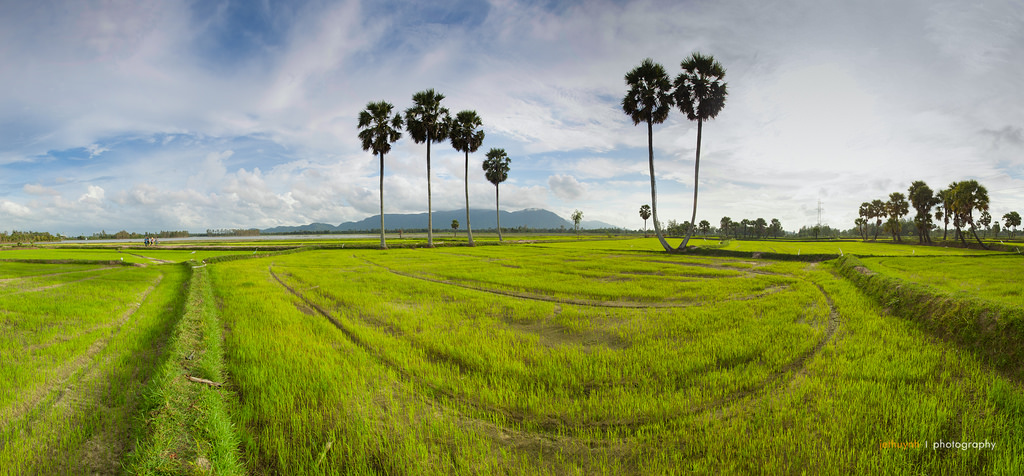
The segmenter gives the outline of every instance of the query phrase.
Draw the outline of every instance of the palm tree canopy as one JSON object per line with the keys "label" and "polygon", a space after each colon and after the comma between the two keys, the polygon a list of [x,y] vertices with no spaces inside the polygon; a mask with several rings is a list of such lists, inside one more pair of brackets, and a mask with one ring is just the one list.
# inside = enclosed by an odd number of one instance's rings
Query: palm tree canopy
{"label": "palm tree canopy", "polygon": [[975,179],[959,182],[951,189],[951,205],[953,210],[957,213],[961,214],[969,223],[973,224],[972,214],[973,210],[986,211],[989,209],[989,199],[986,188],[978,183]]}
{"label": "palm tree canopy", "polygon": [[486,154],[486,158],[482,164],[485,175],[488,181],[496,186],[506,180],[510,169],[510,159],[507,155],[504,149],[497,148],[493,148]]}
{"label": "palm tree canopy", "polygon": [[442,94],[438,93],[433,88],[413,94],[414,106],[405,110],[405,116],[406,128],[413,140],[417,143],[427,142],[428,138],[432,142],[441,142],[447,139],[448,133],[446,127],[449,116],[449,110],[441,106],[440,102],[446,97]]}
{"label": "palm tree canopy", "polygon": [[648,58],[624,76],[629,89],[622,101],[622,107],[624,112],[631,117],[635,126],[642,122],[661,123],[665,121],[673,104],[670,80],[663,66]]}
{"label": "palm tree canopy", "polygon": [[642,219],[645,220],[649,219],[651,215],[651,207],[646,204],[641,206],[639,213]]}
{"label": "palm tree canopy", "polygon": [[459,151],[469,153],[476,152],[483,142],[485,134],[482,130],[477,129],[482,126],[482,122],[476,112],[471,110],[465,110],[459,112],[453,121],[448,121],[448,130],[451,143],[454,148]]}
{"label": "palm tree canopy", "polygon": [[362,143],[363,150],[372,151],[375,155],[386,154],[391,151],[391,144],[401,138],[402,118],[397,112],[392,118],[390,116],[395,106],[385,101],[367,103],[366,109],[360,112],[358,126],[360,130],[358,136]]}
{"label": "palm tree canopy", "polygon": [[724,107],[727,91],[727,84],[721,81],[725,75],[725,68],[710,55],[704,55],[695,51],[690,57],[684,60],[681,64],[683,71],[675,80],[673,98],[675,103],[687,116],[688,120],[707,120],[715,118]]}

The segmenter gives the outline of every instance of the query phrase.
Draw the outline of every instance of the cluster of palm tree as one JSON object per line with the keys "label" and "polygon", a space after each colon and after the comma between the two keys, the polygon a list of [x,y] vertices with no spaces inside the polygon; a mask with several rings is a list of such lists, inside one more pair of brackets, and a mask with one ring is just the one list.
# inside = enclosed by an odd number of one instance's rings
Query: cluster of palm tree
{"label": "cluster of palm tree", "polygon": [[657,236],[666,251],[674,251],[665,239],[657,214],[657,198],[653,146],[653,124],[663,123],[667,118],[672,107],[676,106],[692,121],[697,121],[697,138],[693,210],[685,238],[677,249],[684,251],[693,232],[696,214],[702,127],[703,122],[715,118],[724,106],[728,88],[723,81],[725,70],[712,56],[695,52],[681,62],[682,71],[672,83],[663,66],[648,58],[624,76],[629,89],[622,101],[622,110],[633,119],[634,125],[646,123],[648,131],[649,164],[652,196],[651,211]]}
{"label": "cluster of palm tree", "polygon": [[[1004,228],[1007,229],[1010,234],[1010,238],[1012,239],[1016,231],[1016,227],[1021,225],[1021,216],[1017,211],[1012,211],[1003,215],[1004,224]],[[998,221],[995,225],[998,226]]]}
{"label": "cluster of palm tree", "polygon": [[889,201],[877,200],[862,203],[859,209],[859,218],[854,221],[864,240],[871,220],[875,220],[874,240],[876,240],[883,221],[886,217],[885,230],[893,234],[894,241],[900,241],[902,222],[901,218],[907,214],[911,205],[916,212],[913,222],[918,231],[919,243],[931,243],[930,231],[938,226],[932,223],[932,207],[940,207],[934,213],[934,219],[943,221],[943,240],[947,239],[948,225],[952,221],[958,238],[966,246],[964,228],[969,226],[970,231],[981,246],[986,247],[977,234],[973,212],[980,212],[978,223],[987,227],[991,220],[989,213],[989,197],[986,189],[975,180],[952,182],[947,188],[934,192],[924,181],[914,181],[908,189],[910,204],[902,193],[896,192],[889,194]]}
{"label": "cluster of palm tree", "polygon": [[[364,110],[360,112],[358,126],[363,150],[370,151],[380,159],[381,249],[386,249],[383,197],[384,175],[384,157],[391,149],[391,144],[401,139],[403,123],[411,138],[417,143],[426,143],[426,159],[428,214],[428,247],[433,247],[432,196],[431,189],[431,143],[439,143],[449,140],[453,148],[465,154],[466,227],[469,245],[474,246],[470,218],[468,183],[469,171],[469,154],[477,151],[482,144],[485,135],[482,129],[482,121],[475,111],[469,110],[460,111],[453,118],[447,108],[440,105],[445,96],[430,88],[413,94],[413,105],[404,111],[404,117],[396,112],[392,117],[394,106],[386,101],[369,102]],[[498,186],[507,179],[510,161],[504,149],[492,148],[487,154],[487,159],[483,164],[485,176],[496,188],[496,213],[500,206],[498,202]],[[500,220],[497,227],[501,241]]]}
{"label": "cluster of palm tree", "polygon": [[749,219],[743,219],[738,222],[734,222],[730,217],[726,216],[721,218],[719,225],[719,233],[723,238],[731,236],[736,238],[753,236],[757,239],[770,236],[777,238],[780,234],[784,234],[780,219],[774,218],[769,222],[763,218]]}

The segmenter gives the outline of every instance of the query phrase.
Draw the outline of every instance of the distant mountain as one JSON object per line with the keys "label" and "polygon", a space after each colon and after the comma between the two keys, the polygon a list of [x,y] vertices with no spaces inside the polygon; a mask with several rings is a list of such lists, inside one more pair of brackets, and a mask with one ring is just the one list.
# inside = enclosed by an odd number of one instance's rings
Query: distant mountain
{"label": "distant mountain", "polygon": [[[545,209],[526,209],[514,212],[500,211],[500,217],[502,229],[510,229],[522,226],[534,229],[557,229],[561,227],[572,229],[573,223]],[[380,228],[380,215],[375,215],[356,222],[346,222],[336,226],[320,223],[298,226],[281,226],[260,230],[263,234],[372,231]],[[418,213],[414,214],[385,214],[385,226],[388,230],[401,229],[426,229],[428,220],[427,213]],[[438,211],[433,212],[433,225],[435,230],[450,230],[451,220],[458,220],[460,224],[459,230],[465,230],[465,209],[460,210]],[[471,223],[474,229],[492,229],[496,227],[495,214],[493,210],[479,209],[471,209]],[[604,228],[618,228],[605,222],[584,220],[581,224],[581,229]]]}

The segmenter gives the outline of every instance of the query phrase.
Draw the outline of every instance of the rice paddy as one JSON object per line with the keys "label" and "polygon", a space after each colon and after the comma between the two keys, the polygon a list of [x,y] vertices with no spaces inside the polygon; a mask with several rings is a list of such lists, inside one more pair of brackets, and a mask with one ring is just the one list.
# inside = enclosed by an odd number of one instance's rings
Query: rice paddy
{"label": "rice paddy", "polygon": [[[8,423],[0,434],[0,474],[27,470],[96,471],[95,465],[74,457],[106,441],[122,441],[107,453],[128,473],[307,474],[798,474],[802,473],[1011,474],[1024,471],[1024,391],[1019,380],[993,369],[962,343],[942,339],[911,321],[889,314],[888,309],[839,274],[835,263],[655,252],[656,239],[632,239],[424,249],[321,249],[222,261],[200,268],[160,263],[187,260],[191,251],[132,250],[145,258],[140,265],[5,263],[0,266],[3,379],[0,406]],[[870,270],[906,280],[949,273],[983,289],[982,273],[964,272],[969,263],[1005,274],[1020,261],[1014,254],[978,258],[943,256],[947,249],[920,247],[906,254],[901,246],[851,242],[851,252],[886,258],[863,258]],[[58,404],[69,381],[74,389],[101,386],[114,405],[103,413]],[[186,428],[197,448],[185,449],[166,428]],[[986,291],[994,300],[1013,289],[1010,278]],[[185,375],[205,378],[219,386],[186,383]],[[196,417],[194,425],[181,426],[179,412]],[[948,448],[984,441],[995,447]],[[740,242],[754,252],[767,242]],[[797,253],[771,241],[776,253]],[[989,255],[957,248],[955,255]],[[69,432],[41,431],[49,427],[77,429]]]}

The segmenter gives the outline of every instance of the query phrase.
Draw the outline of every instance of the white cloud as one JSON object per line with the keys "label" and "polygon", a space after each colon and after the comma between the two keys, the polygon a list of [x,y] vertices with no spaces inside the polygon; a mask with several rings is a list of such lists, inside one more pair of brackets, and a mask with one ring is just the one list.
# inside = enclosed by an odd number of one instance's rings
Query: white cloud
{"label": "white cloud", "polygon": [[105,191],[101,186],[90,185],[86,193],[79,197],[78,202],[91,205],[102,205],[105,195]]}
{"label": "white cloud", "polygon": [[33,212],[27,207],[17,203],[8,200],[0,201],[0,211],[4,214],[16,217],[29,217]]}
{"label": "white cloud", "polygon": [[586,195],[587,189],[585,185],[581,183],[574,177],[570,175],[551,175],[548,180],[548,186],[552,193],[561,198],[567,200],[574,200],[582,198]]}

